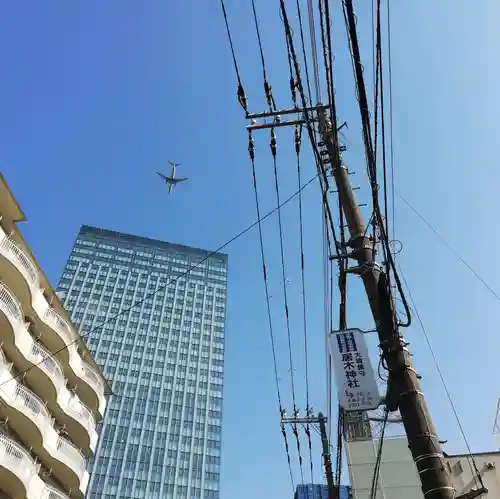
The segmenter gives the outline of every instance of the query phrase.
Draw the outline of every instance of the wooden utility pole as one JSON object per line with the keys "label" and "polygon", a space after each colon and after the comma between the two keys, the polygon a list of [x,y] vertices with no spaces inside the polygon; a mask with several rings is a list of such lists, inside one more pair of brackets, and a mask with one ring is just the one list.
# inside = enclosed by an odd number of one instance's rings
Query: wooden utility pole
{"label": "wooden utility pole", "polygon": [[[446,467],[444,456],[426,403],[405,341],[398,328],[387,276],[382,268],[375,260],[373,239],[368,234],[363,220],[360,214],[354,192],[351,186],[347,169],[341,164],[333,161],[339,154],[336,133],[324,110],[320,108],[319,113],[320,131],[323,143],[332,161],[330,165],[349,232],[350,236],[345,253],[348,258],[357,262],[357,266],[348,268],[346,272],[359,275],[362,279],[378,334],[383,356],[387,364],[389,375],[387,403],[389,410],[399,409],[408,440],[409,446],[420,477],[425,499],[458,499]],[[475,497],[485,492],[484,488],[476,491]]]}
{"label": "wooden utility pole", "polygon": [[320,412],[316,417],[309,411],[305,418],[299,416],[298,412],[293,415],[293,417],[287,417],[286,412],[282,412],[281,423],[282,425],[291,424],[293,427],[299,424],[304,425],[311,425],[318,424],[322,445],[322,454],[325,472],[328,488],[328,499],[337,499],[338,496],[333,474],[330,450],[330,445],[328,439],[326,427],[327,418]]}
{"label": "wooden utility pole", "polygon": [[335,499],[335,487],[333,475],[329,441],[328,440],[324,415],[320,412],[318,415],[320,431],[321,438],[322,444],[322,453],[324,465],[328,488],[328,499]]}

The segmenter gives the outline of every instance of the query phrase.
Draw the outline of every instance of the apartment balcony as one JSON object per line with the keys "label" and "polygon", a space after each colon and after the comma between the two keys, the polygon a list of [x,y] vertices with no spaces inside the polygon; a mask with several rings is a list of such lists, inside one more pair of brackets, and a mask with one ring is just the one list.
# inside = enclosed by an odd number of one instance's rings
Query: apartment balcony
{"label": "apartment balcony", "polygon": [[38,270],[35,264],[16,242],[5,233],[4,229],[0,225],[0,275],[3,282],[7,283],[12,292],[22,304],[25,312],[32,318],[37,329],[40,333],[43,341],[51,351],[58,352],[66,376],[72,385],[76,385],[76,391],[85,404],[95,412],[96,417],[102,417],[106,405],[104,380],[95,370],[82,359],[77,349],[78,334],[48,303],[41,288]]}
{"label": "apartment balcony", "polygon": [[55,478],[77,497],[84,495],[88,479],[86,469],[86,462],[82,452],[69,441],[58,434],[54,425],[54,420],[42,399],[11,376],[10,367],[2,353],[0,357],[0,398],[2,402],[0,409],[3,417],[7,420],[9,425],[23,442],[25,446],[31,448],[47,469],[51,469]]}
{"label": "apartment balcony", "polygon": [[[64,365],[69,365],[68,378],[73,382],[78,384],[78,391],[82,399],[86,402],[89,407],[95,407],[101,417],[104,413],[106,404],[105,393],[105,385],[102,378],[90,365],[83,361],[77,350],[76,342],[77,334],[59,314],[47,304],[43,319],[44,323],[60,334],[59,337],[50,339],[49,336],[45,337],[47,343],[52,347],[53,351],[57,351]],[[61,345],[57,342],[60,338],[65,342]],[[84,383],[80,383],[83,379]]]}
{"label": "apartment balcony", "polygon": [[17,499],[69,499],[69,497],[44,482],[38,475],[40,467],[30,455],[26,449],[6,435],[0,434],[0,481],[2,488],[8,495]]}
{"label": "apartment balcony", "polygon": [[67,496],[58,490],[53,487],[47,484],[45,484],[42,493],[39,497],[41,498],[39,499],[68,499],[68,496]]}
{"label": "apartment balcony", "polygon": [[78,396],[71,392],[67,386],[67,381],[58,360],[54,357],[40,344],[35,341],[28,330],[28,325],[24,323],[24,315],[20,304],[12,293],[4,284],[0,282],[0,331],[2,331],[2,346],[9,358],[24,375],[28,383],[46,402],[51,412],[56,418],[60,425],[64,425],[68,433],[88,457],[94,452],[97,443],[96,422],[92,413],[81,401]]}

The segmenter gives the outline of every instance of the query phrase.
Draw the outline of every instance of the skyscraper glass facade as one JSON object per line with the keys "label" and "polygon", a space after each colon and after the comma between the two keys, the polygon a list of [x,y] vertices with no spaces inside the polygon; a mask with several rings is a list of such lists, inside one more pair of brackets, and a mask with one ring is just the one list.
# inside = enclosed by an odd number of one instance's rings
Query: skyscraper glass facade
{"label": "skyscraper glass facade", "polygon": [[[325,484],[302,484],[297,486],[295,495],[295,499],[328,499],[328,486]],[[349,487],[344,485],[340,485],[340,493],[339,495],[340,499],[350,499],[351,496]]]}
{"label": "skyscraper glass facade", "polygon": [[88,499],[190,498],[215,499],[219,498],[225,318],[227,282],[227,255],[90,227],[82,226],[58,286],[58,291],[73,319],[85,336],[88,345],[113,387],[102,427],[98,448],[92,464]]}

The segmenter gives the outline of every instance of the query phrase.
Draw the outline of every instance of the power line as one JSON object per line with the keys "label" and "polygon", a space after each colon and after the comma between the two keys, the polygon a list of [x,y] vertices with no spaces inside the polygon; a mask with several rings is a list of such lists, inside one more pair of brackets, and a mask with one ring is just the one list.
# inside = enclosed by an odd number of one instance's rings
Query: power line
{"label": "power line", "polygon": [[301,455],[300,440],[297,427],[297,424],[293,424],[292,427],[292,431],[296,439],[298,456],[299,461],[299,465],[301,480],[302,484],[304,484],[303,462],[303,460]]}
{"label": "power line", "polygon": [[[309,410],[309,371],[308,339],[307,316],[307,305],[305,281],[305,269],[304,246],[303,222],[302,195],[300,192],[298,195],[299,219],[300,254],[301,268],[302,300],[304,339],[305,365],[306,397],[306,411]],[[297,162],[297,176],[299,188],[302,182],[301,165],[300,157],[301,143],[302,127],[297,127],[295,131],[295,143]]]}
{"label": "power line", "polygon": [[[311,119],[307,107],[307,99],[305,94],[297,56],[294,46],[290,25],[284,0],[280,0],[280,7],[287,38],[288,38],[291,55],[294,66],[297,79],[297,85],[301,98],[303,109],[304,120],[305,120],[310,142],[314,152],[318,174],[322,191],[323,202],[327,212],[330,227],[335,243],[335,247],[338,248],[337,241],[336,232],[327,196],[329,187],[328,177],[324,168],[322,158],[317,145]],[[332,131],[336,134],[336,126],[334,126]],[[336,125],[335,117],[331,117],[334,121],[334,125]],[[335,162],[339,163],[339,158],[335,158]]]}
{"label": "power line", "polygon": [[391,182],[392,208],[392,231],[393,233],[392,238],[394,242],[396,239],[396,204],[395,187],[394,164],[393,126],[393,102],[392,79],[392,54],[391,31],[391,19],[390,0],[387,0],[387,30],[388,62],[389,95],[389,106],[390,128],[389,132],[390,138],[390,160]]}
{"label": "power line", "polygon": [[304,35],[303,25],[302,20],[302,16],[300,4],[300,0],[297,0],[296,2],[298,18],[300,31],[301,42],[304,61],[304,64],[306,76],[306,81],[308,89],[308,93],[309,101],[310,105],[312,105],[312,97],[310,81],[309,75],[308,64],[305,46]]}
{"label": "power line", "polygon": [[[363,131],[363,138],[367,163],[367,167],[372,190],[374,215],[375,213],[374,222],[380,222],[378,225],[380,233],[380,238],[384,247],[385,255],[391,268],[398,291],[404,306],[407,319],[403,324],[400,320],[398,325],[402,327],[409,327],[411,323],[411,312],[406,298],[404,292],[391,251],[389,238],[384,223],[378,199],[378,186],[374,179],[376,179],[375,161],[367,98],[357,34],[356,19],[352,0],[342,0],[346,28],[349,44],[349,48],[353,62],[354,74],[358,96],[359,109]],[[392,295],[392,289],[388,281],[389,291]],[[390,274],[387,274],[387,279],[389,282]]]}
{"label": "power line", "polygon": [[37,363],[16,374],[16,375],[0,384],[0,388],[9,382],[22,376],[33,368],[42,364],[47,360],[54,357],[78,342],[80,338],[83,338],[102,328],[107,324],[114,322],[123,315],[142,304],[148,299],[153,297],[159,292],[166,289],[169,285],[184,277],[202,265],[206,261],[221,251],[255,227],[260,224],[288,203],[293,199],[316,179],[319,175],[315,175],[298,190],[291,195],[278,206],[273,209],[238,233],[215,250],[211,252],[197,263],[192,265],[180,275],[174,278],[169,279],[166,284],[162,285],[152,292],[148,294],[141,299],[135,302],[127,308],[121,310],[116,314],[82,334],[77,338],[68,344],[52,353]]}
{"label": "power line", "polygon": [[281,429],[283,438],[284,438],[285,448],[287,456],[288,465],[289,469],[289,474],[291,482],[292,488],[295,492],[295,487],[294,483],[293,474],[291,463],[291,459],[290,455],[288,442],[286,429],[284,424],[282,421],[281,425]]}
{"label": "power line", "polygon": [[[268,322],[271,342],[274,368],[275,380],[280,413],[282,410],[282,405],[279,385],[279,381],[276,356],[275,342],[271,315],[269,289],[267,275],[267,269],[265,261],[265,256],[263,240],[262,223],[258,221],[258,228],[260,245],[261,259],[262,264],[265,290],[265,295],[267,307]],[[249,144],[248,148],[252,166],[252,174],[256,207],[257,219],[260,220],[260,204],[259,202],[256,176],[253,135],[249,134]]]}
{"label": "power line", "polygon": [[[279,234],[281,263],[283,286],[284,301],[286,325],[288,341],[290,372],[293,404],[294,412],[296,409],[295,386],[293,363],[292,346],[290,322],[289,315],[288,296],[286,282],[286,276],[284,252],[283,233],[282,227],[281,208],[277,210]],[[277,144],[274,129],[271,129],[271,141],[270,146],[273,158],[273,163],[275,182],[275,188],[277,205],[279,206],[280,202],[280,197],[277,164]]]}
{"label": "power line", "polygon": [[[388,200],[387,175],[387,162],[386,145],[385,122],[384,88],[383,71],[382,44],[381,17],[381,0],[377,0],[377,40],[376,44],[377,58],[377,65],[376,63],[378,74],[377,81],[380,80],[380,106],[381,130],[382,152],[383,186],[384,212],[384,220],[380,221],[381,225],[385,223],[386,233],[388,237],[389,231]],[[387,257],[386,266],[386,271],[389,275],[390,267],[390,263]],[[390,248],[385,248],[385,252],[390,251]]]}
{"label": "power line", "polygon": [[[267,273],[263,240],[262,227],[261,222],[257,222],[259,231],[260,248],[266,299],[269,329],[272,351],[273,363],[279,408],[281,418],[283,414],[283,409],[280,392],[276,353],[275,341],[273,329]],[[252,172],[255,200],[258,220],[260,220],[260,207],[256,177],[255,158],[255,152],[253,136],[249,133],[249,144],[248,149],[252,166]],[[295,489],[289,447],[286,430],[283,422],[281,426],[287,458],[292,489]],[[278,205],[277,210],[279,215],[280,225],[280,234],[281,232],[281,208],[279,205],[279,194],[278,196]],[[292,389],[294,395],[293,376],[293,370],[291,371],[292,379]],[[289,345],[290,349],[290,360],[291,358],[291,345]],[[276,171],[276,158],[274,164]],[[287,287],[285,281],[283,286]],[[294,399],[294,410],[295,408],[295,397]]]}
{"label": "power line", "polygon": [[401,266],[397,264],[402,278],[409,295],[413,308],[431,355],[442,384],[451,407],[460,430],[463,439],[468,451],[469,457],[468,459],[471,472],[477,485],[484,486],[482,479],[473,456],[471,448],[457,410],[447,385],[442,371],[433,348],[425,326],[418,310],[407,281],[402,271]]}
{"label": "power line", "polygon": [[372,479],[370,499],[375,499],[377,495],[378,482],[379,482],[380,469],[382,458],[382,453],[386,427],[387,427],[389,411],[386,407],[384,412],[384,416],[382,424],[381,435],[379,440],[379,444],[377,452],[376,460],[373,474]]}
{"label": "power line", "polygon": [[254,21],[259,47],[263,76],[264,84],[264,88],[267,102],[270,110],[276,110],[276,105],[273,98],[271,85],[269,83],[267,77],[266,67],[261,36],[260,31],[255,4],[255,0],[252,0],[252,6]]}
{"label": "power line", "polygon": [[[311,52],[313,64],[314,74],[314,79],[316,94],[317,104],[321,103],[321,90],[319,76],[318,58],[317,54],[315,25],[314,16],[313,5],[312,0],[308,0],[308,7],[309,27],[311,46]],[[282,11],[287,11],[282,1],[281,6]],[[303,105],[305,108],[308,104],[304,101]],[[285,18],[287,12],[283,12],[284,18]]]}
{"label": "power line", "polygon": [[421,220],[454,254],[466,267],[483,285],[496,299],[500,301],[500,295],[478,274],[458,251],[433,227],[430,222],[427,221],[404,197],[399,194],[398,196]]}
{"label": "power line", "polygon": [[226,8],[225,7],[224,0],[221,0],[221,5],[223,12],[224,19],[227,33],[230,45],[233,61],[234,66],[237,78],[238,86],[237,94],[238,100],[240,104],[247,113],[248,107],[246,98],[242,83],[240,74],[235,54],[235,52],[229,25]]}

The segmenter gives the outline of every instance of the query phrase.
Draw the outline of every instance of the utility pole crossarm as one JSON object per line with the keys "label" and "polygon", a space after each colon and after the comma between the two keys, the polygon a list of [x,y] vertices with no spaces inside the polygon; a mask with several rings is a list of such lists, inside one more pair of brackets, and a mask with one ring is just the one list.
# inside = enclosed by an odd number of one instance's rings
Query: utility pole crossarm
{"label": "utility pole crossarm", "polygon": [[297,410],[292,417],[288,417],[283,410],[281,418],[281,425],[290,424],[295,426],[299,424],[309,425],[318,423],[322,446],[322,454],[328,488],[328,499],[337,499],[338,495],[337,492],[338,488],[335,486],[331,459],[330,448],[326,428],[327,419],[321,412],[316,416],[312,415],[312,411],[308,411],[306,417],[300,417]]}

